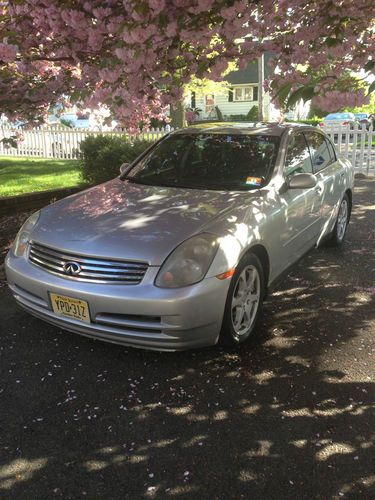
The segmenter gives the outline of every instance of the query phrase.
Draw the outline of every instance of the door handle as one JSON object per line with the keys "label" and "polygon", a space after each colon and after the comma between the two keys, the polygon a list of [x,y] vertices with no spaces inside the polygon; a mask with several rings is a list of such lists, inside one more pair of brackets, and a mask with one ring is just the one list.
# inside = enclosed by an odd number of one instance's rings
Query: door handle
{"label": "door handle", "polygon": [[322,188],[321,186],[316,186],[315,188],[315,192],[318,192],[316,193],[321,194],[323,189]]}

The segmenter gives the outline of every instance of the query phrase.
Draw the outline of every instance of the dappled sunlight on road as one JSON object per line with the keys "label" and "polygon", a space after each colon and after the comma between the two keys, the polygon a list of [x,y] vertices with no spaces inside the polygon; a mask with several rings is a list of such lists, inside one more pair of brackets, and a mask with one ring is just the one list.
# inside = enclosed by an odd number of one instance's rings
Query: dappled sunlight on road
{"label": "dappled sunlight on road", "polygon": [[308,255],[268,300],[258,330],[259,338],[255,346],[231,351],[217,347],[182,353],[160,353],[139,351],[85,339],[45,324],[15,309],[7,295],[1,307],[15,311],[4,323],[0,353],[1,440],[0,493],[8,498],[38,498],[37,492],[43,491],[45,498],[113,497],[130,498],[246,498],[375,498],[375,480],[373,465],[375,445],[374,323],[375,319],[374,260],[371,242],[361,239],[372,227],[351,224],[347,242],[341,250],[320,249]]}
{"label": "dappled sunlight on road", "polygon": [[[292,282],[298,278],[298,271],[265,306],[265,318],[260,327],[264,343],[253,351],[247,348],[239,352],[226,352],[218,348],[179,354],[162,354],[129,350],[84,339],[51,328],[44,340],[49,348],[43,354],[38,350],[31,350],[26,365],[32,385],[40,395],[37,401],[27,398],[23,404],[23,443],[19,449],[28,466],[24,481],[43,481],[48,491],[57,488],[67,496],[83,491],[90,492],[90,484],[99,478],[111,485],[120,474],[122,485],[129,489],[129,496],[177,497],[194,492],[205,498],[215,495],[217,483],[224,473],[237,494],[271,495],[272,485],[266,486],[269,477],[286,478],[277,486],[282,498],[292,496],[293,489],[305,487],[319,490],[314,473],[309,480],[305,468],[330,477],[330,488],[324,490],[325,498],[332,498],[349,485],[353,494],[366,494],[372,483],[371,476],[363,476],[356,469],[373,458],[375,439],[373,427],[366,424],[375,411],[373,382],[346,381],[348,369],[344,360],[335,364],[339,350],[358,343],[366,321],[374,314],[374,305],[368,296],[366,301],[355,300],[351,288],[325,287],[323,283],[296,287]],[[42,383],[38,380],[39,366],[52,363],[61,368],[52,369],[53,376]],[[23,488],[18,481],[6,482],[9,472],[0,487],[16,496]],[[3,471],[17,471],[12,452]],[[65,397],[66,390],[77,397],[56,407]],[[80,486],[62,479],[67,475],[79,478]],[[8,446],[10,451],[14,433],[8,432]],[[38,342],[37,338],[29,339],[22,335],[22,342]],[[329,306],[329,320],[321,314]],[[34,419],[37,410],[44,422]],[[16,375],[27,385],[21,374]],[[205,475],[210,462],[210,474]],[[343,313],[346,327],[342,328]]]}
{"label": "dappled sunlight on road", "polygon": [[8,492],[15,486],[25,481],[30,481],[35,473],[45,467],[48,461],[47,457],[29,460],[25,459],[16,459],[3,466],[0,466],[0,491]]}

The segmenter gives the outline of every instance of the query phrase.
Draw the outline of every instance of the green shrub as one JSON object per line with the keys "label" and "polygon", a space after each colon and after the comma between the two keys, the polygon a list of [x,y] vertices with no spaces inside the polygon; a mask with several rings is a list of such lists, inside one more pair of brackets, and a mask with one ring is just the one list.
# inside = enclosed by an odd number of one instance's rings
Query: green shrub
{"label": "green shrub", "polygon": [[158,128],[164,128],[168,123],[164,120],[160,120],[155,118],[151,118],[150,121],[150,127],[155,129]]}
{"label": "green shrub", "polygon": [[237,114],[239,115],[229,115],[229,121],[234,122],[246,122],[247,120],[247,115],[241,114]]}
{"label": "green shrub", "polygon": [[120,137],[107,135],[99,135],[97,136],[90,136],[83,140],[80,145],[80,164],[81,176],[84,181],[93,184],[98,184],[111,179],[119,175],[119,168],[122,163],[129,163],[134,160],[150,146],[153,142],[142,140],[136,140],[131,142],[124,137]]}
{"label": "green shrub", "polygon": [[323,121],[322,120],[322,119],[316,117],[316,118],[305,119],[297,120],[284,120],[287,122],[301,123],[309,125],[316,126]]}
{"label": "green shrub", "polygon": [[246,116],[247,121],[251,122],[255,122],[258,121],[258,111],[259,113],[258,107],[257,105],[253,105]]}
{"label": "green shrub", "polygon": [[74,128],[74,125],[72,121],[67,119],[62,118],[61,120],[60,118],[60,124],[66,127],[70,128]]}

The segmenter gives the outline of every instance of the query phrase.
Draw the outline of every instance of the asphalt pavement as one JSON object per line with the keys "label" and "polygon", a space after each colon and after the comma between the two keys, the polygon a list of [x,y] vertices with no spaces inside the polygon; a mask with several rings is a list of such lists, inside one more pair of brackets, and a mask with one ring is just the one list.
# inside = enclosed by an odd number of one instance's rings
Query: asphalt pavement
{"label": "asphalt pavement", "polygon": [[16,306],[3,282],[0,292],[0,498],[40,500],[58,498],[155,499],[288,499],[375,499],[375,180],[356,180],[353,216],[343,249],[318,249],[308,255],[268,300],[259,326],[261,337],[256,347],[230,352],[218,347],[180,353],[156,353],[127,348],[92,340],[58,329],[32,317]]}

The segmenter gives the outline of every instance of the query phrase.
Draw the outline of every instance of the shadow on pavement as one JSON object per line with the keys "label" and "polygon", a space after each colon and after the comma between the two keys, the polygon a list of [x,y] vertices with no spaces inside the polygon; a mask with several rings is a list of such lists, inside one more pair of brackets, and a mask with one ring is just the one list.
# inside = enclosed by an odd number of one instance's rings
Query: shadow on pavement
{"label": "shadow on pavement", "polygon": [[82,338],[42,323],[16,308],[6,292],[1,295],[2,332],[0,342],[0,494],[7,498],[182,498],[260,498],[264,499],[327,498],[375,498],[375,376],[374,231],[374,191],[370,181],[362,181],[357,189],[358,206],[354,212],[347,242],[342,250],[320,249],[310,254],[267,302],[259,329],[261,341],[255,348],[227,352],[218,347],[185,353],[155,353],[123,348]]}

